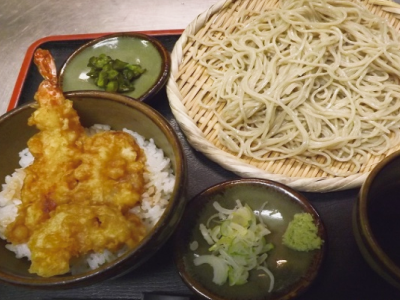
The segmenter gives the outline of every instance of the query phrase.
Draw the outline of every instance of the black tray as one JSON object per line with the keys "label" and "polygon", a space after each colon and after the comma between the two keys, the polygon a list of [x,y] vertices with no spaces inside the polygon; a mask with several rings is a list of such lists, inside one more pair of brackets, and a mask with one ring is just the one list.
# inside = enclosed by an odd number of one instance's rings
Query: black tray
{"label": "black tray", "polygon": [[[327,256],[317,279],[307,292],[296,299],[320,300],[325,299],[345,300],[349,299],[360,300],[379,299],[390,300],[400,299],[400,292],[388,284],[375,273],[364,260],[357,247],[352,230],[352,211],[358,192],[358,188],[341,192],[319,193],[303,193],[311,202],[319,213],[326,227],[328,238],[328,247]],[[52,290],[32,290],[0,283],[0,299],[142,299],[143,293],[156,291],[163,292],[185,294],[192,294],[182,281],[172,260],[173,247],[170,239],[150,260],[137,269],[119,278],[96,284],[88,287],[58,291]],[[156,97],[151,105],[165,116],[176,130],[183,145],[188,164],[188,199],[211,185],[230,179],[239,178],[234,174],[225,170],[192,148],[187,142],[171,112],[164,88]],[[59,36],[52,38],[47,38],[34,43],[28,51],[20,73],[9,108],[14,107],[33,100],[33,95],[42,79],[31,61],[31,55],[35,48],[39,47],[50,50],[54,57],[58,68],[75,49],[95,36]],[[179,37],[179,32],[156,32],[150,33],[157,38],[171,51],[176,41]]]}

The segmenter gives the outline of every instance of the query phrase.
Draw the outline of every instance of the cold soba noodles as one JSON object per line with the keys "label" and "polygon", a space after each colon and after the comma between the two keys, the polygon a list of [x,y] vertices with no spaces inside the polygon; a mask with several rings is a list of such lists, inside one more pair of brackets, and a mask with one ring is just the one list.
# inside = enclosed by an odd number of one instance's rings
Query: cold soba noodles
{"label": "cold soba noodles", "polygon": [[[202,100],[202,105],[217,115],[220,128],[218,135],[220,143],[240,157],[249,157],[262,161],[293,158],[305,163],[313,165],[334,176],[345,176],[357,173],[370,155],[382,155],[399,142],[400,112],[400,88],[399,84],[400,68],[399,34],[382,19],[358,4],[346,1],[305,0],[301,1],[283,1],[280,8],[264,11],[247,10],[240,12],[239,18],[225,30],[218,28],[209,29],[204,38],[195,37],[193,56],[207,71],[213,82],[209,88],[212,100]],[[334,162],[342,162],[350,165],[349,170],[334,172],[331,167]]]}

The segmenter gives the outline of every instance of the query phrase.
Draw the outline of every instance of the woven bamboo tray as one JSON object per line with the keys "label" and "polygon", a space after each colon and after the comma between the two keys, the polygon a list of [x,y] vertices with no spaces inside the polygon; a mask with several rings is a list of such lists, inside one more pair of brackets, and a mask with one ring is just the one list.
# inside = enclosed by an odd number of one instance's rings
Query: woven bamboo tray
{"label": "woven bamboo tray", "polygon": [[[383,155],[370,157],[358,173],[344,177],[336,177],[323,172],[317,167],[300,162],[294,159],[282,159],[271,161],[259,161],[245,157],[239,158],[219,143],[217,136],[217,122],[216,117],[209,113],[197,104],[199,98],[209,97],[208,93],[203,87],[211,82],[205,69],[191,59],[191,51],[194,42],[188,37],[192,35],[201,36],[211,27],[218,27],[223,28],[235,21],[235,17],[240,10],[247,8],[256,8],[261,11],[280,5],[278,0],[222,0],[197,17],[185,30],[175,46],[171,55],[172,61],[170,78],[167,84],[167,93],[172,112],[190,144],[197,150],[226,169],[231,171],[242,177],[252,177],[268,179],[280,182],[301,191],[318,192],[324,192],[342,190],[360,187],[374,166],[386,156],[400,149],[400,144]],[[372,12],[387,19],[390,25],[400,31],[399,15],[400,11],[400,6],[394,2],[378,0],[368,1],[360,1]],[[331,168],[347,170],[349,166],[344,163],[334,163]]]}

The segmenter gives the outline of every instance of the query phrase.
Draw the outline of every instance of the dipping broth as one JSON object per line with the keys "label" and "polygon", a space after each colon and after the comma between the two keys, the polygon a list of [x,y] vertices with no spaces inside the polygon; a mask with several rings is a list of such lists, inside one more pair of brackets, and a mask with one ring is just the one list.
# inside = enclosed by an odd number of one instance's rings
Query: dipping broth
{"label": "dipping broth", "polygon": [[400,245],[396,242],[400,234],[400,182],[393,183],[386,188],[382,188],[379,193],[374,194],[369,200],[368,216],[370,223],[371,230],[376,240],[382,249],[397,266],[400,266]]}

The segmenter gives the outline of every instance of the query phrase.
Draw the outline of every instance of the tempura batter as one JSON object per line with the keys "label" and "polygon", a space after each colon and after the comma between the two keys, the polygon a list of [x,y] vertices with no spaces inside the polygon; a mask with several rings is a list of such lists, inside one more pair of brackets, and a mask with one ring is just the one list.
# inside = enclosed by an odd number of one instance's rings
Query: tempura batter
{"label": "tempura batter", "polygon": [[133,247],[145,236],[145,227],[137,216],[128,211],[140,201],[144,183],[143,175],[145,160],[144,154],[130,134],[117,131],[107,131],[90,136],[86,135],[70,100],[65,99],[57,84],[56,68],[53,59],[48,51],[38,49],[34,56],[34,61],[45,80],[41,84],[34,98],[39,105],[28,121],[30,126],[34,125],[41,131],[29,140],[28,147],[35,159],[33,164],[25,169],[26,175],[21,194],[22,202],[18,209],[18,215],[15,221],[8,226],[6,234],[7,240],[14,244],[28,243],[31,253],[31,266],[29,271],[45,277],[68,273],[70,259],[92,252],[101,252],[105,249],[115,252],[125,246]]}

